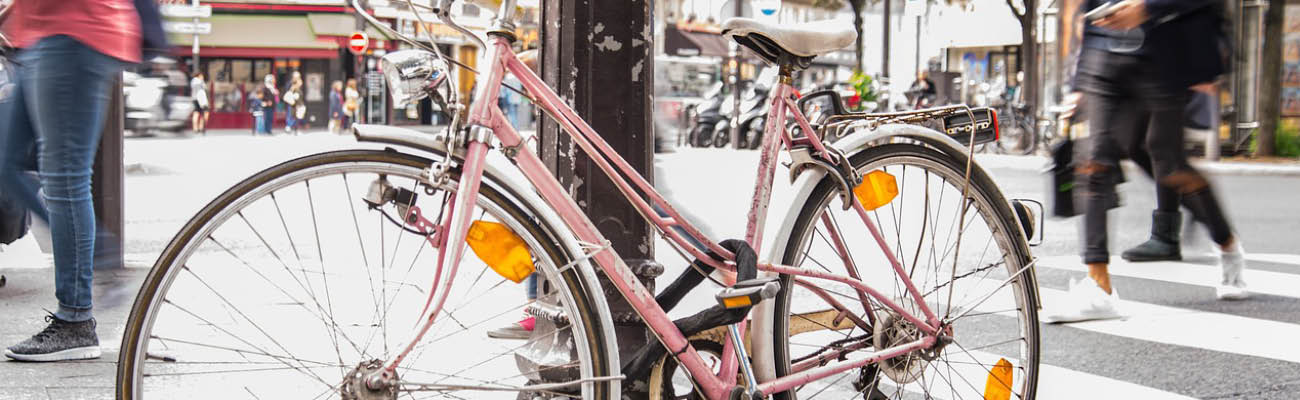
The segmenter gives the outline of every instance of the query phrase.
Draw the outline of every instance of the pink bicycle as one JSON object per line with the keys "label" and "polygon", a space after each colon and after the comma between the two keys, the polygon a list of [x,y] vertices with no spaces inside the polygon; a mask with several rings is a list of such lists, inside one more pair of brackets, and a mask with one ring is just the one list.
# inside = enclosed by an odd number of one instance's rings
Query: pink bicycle
{"label": "pink bicycle", "polygon": [[[359,125],[353,129],[360,142],[393,147],[320,153],[273,166],[232,187],[197,213],[164,249],[136,299],[121,342],[117,398],[218,398],[281,399],[560,398],[615,399],[636,391],[657,398],[891,398],[1034,399],[1040,360],[1037,287],[1024,224],[989,176],[968,157],[968,149],[997,122],[993,114],[957,107],[888,114],[846,114],[832,93],[799,97],[790,78],[817,55],[852,43],[854,31],[807,25],[780,27],[741,18],[726,22],[727,35],[780,67],[780,82],[774,86],[745,240],[711,241],[643,179],[511,51],[514,1],[506,0],[488,39],[475,100],[444,134],[425,134],[394,127]],[[621,193],[691,265],[661,294],[650,293],[495,105],[506,72],[523,83],[520,90],[552,118],[616,185]],[[391,52],[382,63],[395,105],[429,96],[446,110],[458,110],[447,62],[435,48]],[[716,303],[676,322],[665,312],[683,301],[684,294],[707,279],[717,284]],[[791,207],[768,218],[768,205],[782,148],[786,153],[793,189]],[[516,320],[522,308],[537,321],[526,341],[488,339],[485,331]],[[615,335],[645,327],[656,338],[645,348],[619,349]],[[623,297],[636,313],[614,318],[605,293]],[[531,273],[538,278],[538,299],[525,301],[519,282]],[[467,33],[449,17],[450,0],[429,8],[445,23]],[[802,111],[815,108],[820,116],[812,126]]]}

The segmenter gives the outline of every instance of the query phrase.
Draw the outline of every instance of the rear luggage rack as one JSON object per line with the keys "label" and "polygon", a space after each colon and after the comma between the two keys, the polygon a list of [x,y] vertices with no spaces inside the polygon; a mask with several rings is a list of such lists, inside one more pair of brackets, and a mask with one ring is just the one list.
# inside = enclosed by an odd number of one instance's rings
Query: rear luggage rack
{"label": "rear luggage rack", "polygon": [[[846,111],[838,93],[830,90],[823,90],[805,95],[797,104],[802,111],[808,102],[824,96],[830,96],[830,101],[835,105],[827,110],[830,115],[812,127],[822,134],[825,141],[833,142],[847,135],[857,129],[873,129],[884,124],[901,124],[918,125],[937,130],[956,140],[964,146],[970,146],[972,129],[976,145],[995,141],[998,137],[998,122],[996,112],[988,107],[970,107],[963,104],[951,105],[908,111],[880,113],[855,113]],[[975,123],[970,122],[973,116]]]}

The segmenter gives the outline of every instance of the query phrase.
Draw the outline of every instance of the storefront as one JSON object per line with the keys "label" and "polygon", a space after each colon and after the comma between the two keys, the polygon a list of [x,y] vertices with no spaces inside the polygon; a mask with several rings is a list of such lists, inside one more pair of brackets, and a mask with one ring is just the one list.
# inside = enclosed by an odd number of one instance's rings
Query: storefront
{"label": "storefront", "polygon": [[[212,26],[212,33],[200,36],[199,70],[204,72],[209,87],[212,109],[209,127],[213,129],[251,129],[250,93],[260,87],[267,75],[275,76],[277,90],[285,90],[294,71],[302,73],[307,113],[304,118],[305,128],[317,129],[327,126],[330,83],[355,76],[356,57],[346,50],[346,39],[355,29],[355,17],[340,13],[310,13],[294,15],[217,14],[208,19]],[[181,45],[192,40],[188,35],[177,35],[171,39],[177,46],[172,54],[184,61],[186,70],[193,71],[191,46]],[[371,39],[371,49],[384,49],[390,42],[385,34],[370,27],[367,32]],[[287,105],[278,101],[275,126],[283,127]]]}

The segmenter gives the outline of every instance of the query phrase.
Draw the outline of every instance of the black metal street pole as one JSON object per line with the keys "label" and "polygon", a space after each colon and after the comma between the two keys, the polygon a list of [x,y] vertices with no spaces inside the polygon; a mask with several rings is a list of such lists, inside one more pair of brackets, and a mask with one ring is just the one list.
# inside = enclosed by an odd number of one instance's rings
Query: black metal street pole
{"label": "black metal street pole", "polygon": [[[729,133],[731,147],[735,149],[740,149],[739,137],[740,111],[741,96],[740,89],[740,50],[738,45],[733,41],[728,40],[729,54],[730,63],[728,65],[733,99],[732,120]],[[743,2],[736,0],[732,2],[734,5],[734,14],[737,18],[743,16]]]}
{"label": "black metal street pole", "polygon": [[884,0],[883,5],[883,21],[882,30],[883,34],[882,55],[882,63],[881,76],[887,78],[890,76],[890,34],[891,8],[892,0]]}
{"label": "black metal street pole", "polygon": [[[652,179],[654,133],[652,120],[654,63],[653,50],[652,0],[545,0],[543,4],[542,21],[554,21],[542,24],[541,72],[544,80],[624,158],[641,174]],[[663,272],[654,262],[652,229],[620,194],[614,185],[586,155],[577,149],[554,122],[546,119],[539,131],[541,157],[618,253],[649,288],[653,291],[653,278]],[[635,313],[616,291],[606,291],[620,348],[620,359],[625,360],[651,340]],[[634,385],[624,383],[625,391]]]}

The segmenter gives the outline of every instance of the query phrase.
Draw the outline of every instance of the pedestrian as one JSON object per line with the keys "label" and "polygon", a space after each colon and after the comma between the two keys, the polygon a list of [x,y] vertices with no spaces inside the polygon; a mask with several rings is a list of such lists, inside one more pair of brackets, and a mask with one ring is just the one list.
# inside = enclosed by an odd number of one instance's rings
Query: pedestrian
{"label": "pedestrian", "polygon": [[253,125],[252,130],[254,135],[260,134],[264,124],[263,120],[264,118],[263,109],[262,92],[260,88],[252,90],[248,94],[248,109],[253,119]]}
{"label": "pedestrian", "polygon": [[264,83],[257,92],[259,92],[262,106],[262,116],[261,125],[259,128],[259,132],[269,135],[272,133],[272,128],[275,116],[275,109],[276,105],[279,101],[280,92],[276,87],[276,80],[273,74],[267,74],[264,79]]}
{"label": "pedestrian", "polygon": [[[1204,175],[1189,165],[1184,150],[1183,113],[1192,88],[1212,82],[1225,72],[1222,3],[1210,0],[1125,0],[1113,5],[1113,13],[1086,25],[1076,81],[1085,98],[1090,134],[1089,145],[1081,148],[1076,174],[1081,187],[1077,192],[1084,206],[1083,262],[1087,265],[1089,278],[1070,282],[1067,300],[1047,310],[1044,322],[1066,322],[1119,317],[1118,295],[1110,283],[1106,216],[1120,171],[1119,160],[1144,152],[1150,159],[1152,176],[1160,190],[1176,193],[1199,220],[1205,223],[1219,250],[1221,278],[1215,290],[1218,299],[1240,299],[1248,296],[1243,275],[1245,263],[1241,244],[1228,223]],[[1081,15],[1102,5],[1106,0],[1088,0],[1081,3]]]}
{"label": "pedestrian", "polygon": [[343,130],[344,121],[346,117],[343,106],[344,102],[343,97],[343,83],[337,80],[332,82],[329,97],[329,129],[331,133],[339,133]]}
{"label": "pedestrian", "polygon": [[[1157,208],[1153,210],[1151,231],[1149,239],[1121,253],[1123,259],[1132,262],[1167,261],[1181,261],[1181,237],[1183,232],[1189,233],[1195,224],[1189,224],[1184,230],[1182,213],[1178,210],[1181,198],[1176,191],[1157,185],[1156,190]],[[1185,119],[1189,127],[1208,130],[1207,134],[1216,134],[1217,120],[1213,114],[1218,113],[1217,102],[1213,97],[1218,95],[1216,85],[1199,85],[1194,88],[1185,112]],[[1134,155],[1133,160],[1149,175],[1153,175],[1150,157],[1143,151]]]}
{"label": "pedestrian", "polygon": [[304,83],[301,76],[300,72],[294,71],[288,87],[284,90],[284,102],[286,105],[286,123],[285,132],[296,134],[301,130],[301,120],[305,115],[306,107],[305,102],[302,96]]}
{"label": "pedestrian", "polygon": [[210,104],[204,75],[201,71],[194,73],[190,83],[191,91],[194,107],[191,117],[192,127],[193,132],[197,134],[205,134],[207,122],[210,116]]}
{"label": "pedestrian", "polygon": [[348,79],[344,93],[344,110],[346,117],[344,121],[344,129],[350,129],[352,123],[354,123],[360,118],[360,93],[358,89],[358,84],[356,79]]}
{"label": "pedestrian", "polygon": [[[141,62],[143,45],[141,27],[161,23],[155,19],[144,19],[129,0],[79,0],[45,1],[21,0],[14,2],[1,28],[17,47],[15,88],[0,106],[0,188],[49,225],[54,258],[55,311],[45,318],[49,324],[39,333],[4,350],[7,357],[27,361],[52,361],[99,358],[101,354],[92,309],[92,287],[96,241],[96,225],[91,188],[92,167],[110,99],[110,87],[128,64]],[[39,182],[44,193],[39,198],[35,183],[25,178],[20,168],[30,160],[26,150],[35,144]]]}
{"label": "pedestrian", "polygon": [[925,70],[920,70],[917,74],[917,78],[910,87],[907,93],[916,97],[912,100],[914,109],[920,109],[932,106],[937,97],[937,90],[934,82],[929,76],[929,71]]}

